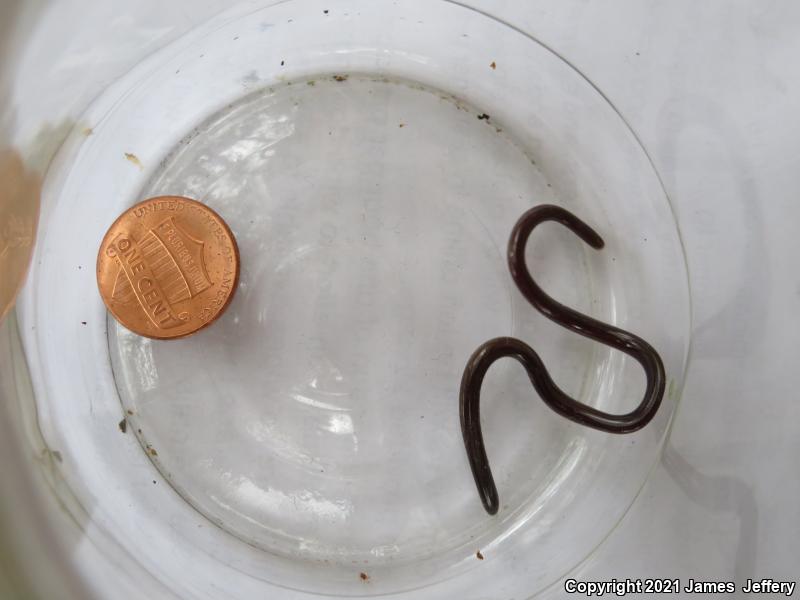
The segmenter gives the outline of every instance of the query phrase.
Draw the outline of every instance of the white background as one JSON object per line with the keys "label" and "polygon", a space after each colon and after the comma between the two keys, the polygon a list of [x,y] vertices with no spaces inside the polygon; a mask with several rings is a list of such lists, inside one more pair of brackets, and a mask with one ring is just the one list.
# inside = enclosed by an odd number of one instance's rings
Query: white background
{"label": "white background", "polygon": [[[675,209],[688,254],[694,317],[693,350],[685,392],[663,460],[619,528],[571,577],[586,580],[646,577],[736,581],[739,587],[749,578],[800,579],[800,396],[796,390],[800,301],[800,243],[795,232],[800,222],[800,3],[791,1],[692,0],[591,2],[580,0],[473,0],[467,2],[528,32],[566,58],[602,90],[632,126],[655,162]],[[150,22],[134,21],[118,11],[119,3],[108,3],[110,14],[93,14],[104,25],[92,35],[90,48],[73,31],[65,42],[72,55],[84,52],[83,77],[71,79],[68,68],[52,56],[27,56],[25,67],[38,69],[43,92],[56,86],[85,85],[87,55],[97,82],[108,82],[149,52],[222,8],[217,0],[198,0],[191,14],[168,3],[144,0],[129,10],[150,15]],[[83,13],[80,1],[70,0],[48,11],[48,19]],[[23,89],[24,95],[42,103],[27,110],[58,115],[58,106],[47,106],[49,95]],[[101,52],[103,39],[117,48],[113,57]],[[550,590],[549,597],[564,597],[561,583]],[[75,88],[75,105],[88,103]],[[18,116],[26,122],[24,105]]]}

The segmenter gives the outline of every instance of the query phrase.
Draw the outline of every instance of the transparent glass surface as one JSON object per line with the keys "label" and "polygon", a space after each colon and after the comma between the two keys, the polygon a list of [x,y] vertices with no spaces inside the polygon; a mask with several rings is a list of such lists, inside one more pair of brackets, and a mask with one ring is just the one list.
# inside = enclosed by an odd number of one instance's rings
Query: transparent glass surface
{"label": "transparent glass surface", "polygon": [[[103,90],[73,127],[45,180],[39,242],[18,312],[43,438],[60,455],[58,474],[80,512],[89,548],[77,567],[101,598],[119,564],[135,584],[119,586],[115,597],[233,598],[384,595],[420,598],[531,597],[579,564],[610,533],[634,499],[657,459],[682,387],[689,336],[689,307],[684,258],[671,208],[649,158],[620,115],[586,79],[549,49],[501,22],[451,2],[342,2],[235,6],[147,58]],[[99,240],[119,213],[139,199],[162,194],[187,195],[206,203],[226,219],[240,244],[240,286],[228,310],[214,325],[187,339],[161,342],[135,336],[109,318],[96,289],[94,267]],[[627,412],[639,403],[645,379],[633,360],[549,323],[520,296],[506,268],[505,248],[512,226],[527,208],[544,202],[562,205],[596,228],[607,244],[598,253],[554,223],[538,228],[528,247],[527,262],[543,288],[570,307],[643,336],[659,351],[667,368],[668,392],[654,421],[635,435],[615,436],[583,428],[552,413],[537,396],[521,367],[507,360],[493,366],[483,388],[483,429],[501,500],[500,513],[490,518],[481,506],[464,451],[458,417],[458,391],[465,362],[476,346],[496,335],[517,336],[538,350],[560,387],[583,402],[610,412]]]}

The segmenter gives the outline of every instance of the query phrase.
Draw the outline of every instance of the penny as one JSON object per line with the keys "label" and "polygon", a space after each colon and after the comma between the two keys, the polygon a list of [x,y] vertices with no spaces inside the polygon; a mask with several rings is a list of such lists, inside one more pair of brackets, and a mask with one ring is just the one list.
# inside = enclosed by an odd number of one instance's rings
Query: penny
{"label": "penny", "polygon": [[125,211],[111,226],[102,241],[97,258],[97,280],[100,294],[109,311],[121,324],[134,333],[156,339],[172,339],[188,336],[209,325],[219,318],[230,302],[236,289],[239,273],[239,256],[235,238],[224,220],[207,206],[188,198],[176,196],[161,196],[144,200]]}

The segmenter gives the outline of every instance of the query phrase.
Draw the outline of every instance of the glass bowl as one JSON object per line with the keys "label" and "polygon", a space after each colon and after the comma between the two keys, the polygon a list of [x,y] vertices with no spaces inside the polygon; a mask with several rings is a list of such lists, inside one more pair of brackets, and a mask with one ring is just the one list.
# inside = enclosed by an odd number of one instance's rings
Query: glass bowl
{"label": "glass bowl", "polygon": [[[316,1],[240,4],[152,55],[107,88],[89,107],[48,171],[32,272],[19,301],[18,314],[42,435],[58,457],[62,489],[90,548],[72,558],[77,570],[101,598],[113,583],[119,597],[239,598],[272,597],[524,598],[535,595],[580,563],[611,532],[633,501],[659,455],[682,387],[689,342],[689,294],[681,241],[668,199],[648,156],[622,117],[592,84],[552,50],[505,23],[453,2],[347,0],[331,5]],[[212,326],[184,340],[156,341],[131,334],[108,316],[96,288],[94,265],[100,239],[118,214],[138,200],[164,194],[189,196],[208,204],[227,221],[238,240],[241,262],[240,288],[226,313]],[[536,348],[561,388],[590,406],[622,413],[638,405],[645,379],[633,360],[550,323],[520,296],[506,268],[505,249],[512,226],[525,210],[543,202],[563,206],[594,227],[607,243],[598,253],[555,224],[541,226],[527,247],[528,264],[542,286],[557,299],[591,316],[641,335],[660,352],[667,370],[667,392],[655,420],[636,434],[617,436],[588,429],[555,415],[539,400],[522,368],[508,360],[494,365],[483,387],[483,431],[501,497],[500,511],[490,518],[481,507],[464,450],[458,416],[458,388],[465,363],[478,344],[502,334],[517,337]]]}

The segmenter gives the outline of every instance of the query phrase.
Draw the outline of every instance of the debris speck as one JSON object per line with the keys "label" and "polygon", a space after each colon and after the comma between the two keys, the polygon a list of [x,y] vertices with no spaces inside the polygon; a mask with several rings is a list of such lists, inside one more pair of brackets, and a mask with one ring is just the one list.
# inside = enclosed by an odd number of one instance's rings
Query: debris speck
{"label": "debris speck", "polygon": [[83,325],[87,325],[87,321],[81,321],[82,326]]}
{"label": "debris speck", "polygon": [[127,409],[127,414],[132,416],[134,413],[135,412],[131,409]]}
{"label": "debris speck", "polygon": [[156,480],[153,480],[152,483],[155,484],[157,483]]}
{"label": "debris speck", "polygon": [[476,558],[479,560],[484,560],[484,557],[482,553],[478,550],[476,553]]}
{"label": "debris speck", "polygon": [[348,79],[348,75],[335,75],[334,74],[333,79],[338,82],[343,82],[347,80]]}
{"label": "debris speck", "polygon": [[401,123],[397,126],[400,128],[401,128],[405,127],[405,123]]}
{"label": "debris speck", "polygon": [[285,62],[284,60],[281,60],[280,65],[283,66],[284,66]]}
{"label": "debris speck", "polygon": [[325,15],[329,14],[329,10],[328,9],[324,9],[326,10],[323,10],[323,12]]}
{"label": "debris speck", "polygon": [[638,52],[635,52],[636,57],[637,56],[640,56],[640,52],[636,51]]}
{"label": "debris speck", "polygon": [[118,426],[120,430],[123,434],[127,432],[127,422],[126,418],[124,418],[119,422]]}
{"label": "debris speck", "polygon": [[494,70],[496,69],[496,62],[494,61],[492,62],[491,62],[489,66]]}
{"label": "debris speck", "polygon": [[487,113],[483,113],[479,115],[476,117],[480,120],[488,120],[490,119],[490,115],[487,114]]}
{"label": "debris speck", "polygon": [[307,80],[307,85],[310,86],[315,86],[315,83],[317,83],[313,80],[309,80],[308,82]]}
{"label": "debris speck", "polygon": [[360,576],[361,580],[365,582],[369,581],[370,578],[369,577],[366,573],[362,572],[361,572],[359,576]]}
{"label": "debris speck", "polygon": [[143,170],[143,165],[140,160],[135,154],[126,152],[124,155],[127,160],[136,166],[141,170]]}
{"label": "debris speck", "polygon": [[158,455],[157,451],[153,448],[152,447],[148,447],[148,452],[151,456],[155,457],[159,456]]}
{"label": "debris speck", "polygon": [[237,41],[239,38],[239,36],[235,36],[233,39],[233,41]]}

